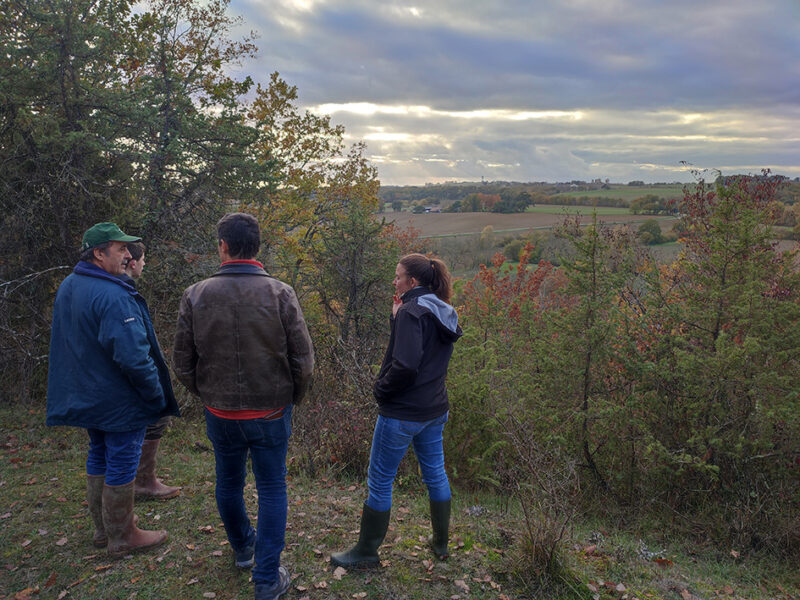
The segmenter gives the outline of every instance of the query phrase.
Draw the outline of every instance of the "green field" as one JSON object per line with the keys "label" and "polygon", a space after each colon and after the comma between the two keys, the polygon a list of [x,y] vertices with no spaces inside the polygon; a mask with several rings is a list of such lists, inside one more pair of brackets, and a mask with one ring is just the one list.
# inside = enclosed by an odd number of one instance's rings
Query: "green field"
{"label": "green field", "polygon": [[628,201],[648,195],[654,195],[665,199],[680,198],[683,196],[683,190],[686,184],[670,184],[661,186],[629,186],[625,185],[611,186],[611,189],[602,189],[586,191],[576,191],[557,194],[555,197],[568,197],[572,198],[587,197],[614,198],[622,199]]}
{"label": "green field", "polygon": [[558,215],[569,214],[591,215],[594,211],[598,216],[621,215],[631,215],[629,208],[615,207],[605,207],[554,205],[543,205],[530,206],[526,210],[526,212],[545,214],[554,214]]}

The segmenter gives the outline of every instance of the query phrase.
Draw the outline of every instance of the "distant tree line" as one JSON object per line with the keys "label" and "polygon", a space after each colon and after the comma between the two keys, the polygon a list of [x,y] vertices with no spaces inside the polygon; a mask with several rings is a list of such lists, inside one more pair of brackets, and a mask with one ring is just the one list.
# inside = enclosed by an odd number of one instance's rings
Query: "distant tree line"
{"label": "distant tree line", "polygon": [[457,200],[446,208],[444,212],[478,212],[511,213],[523,212],[535,203],[534,196],[529,192],[522,190],[506,188],[495,194],[479,193],[471,193],[462,200]]}

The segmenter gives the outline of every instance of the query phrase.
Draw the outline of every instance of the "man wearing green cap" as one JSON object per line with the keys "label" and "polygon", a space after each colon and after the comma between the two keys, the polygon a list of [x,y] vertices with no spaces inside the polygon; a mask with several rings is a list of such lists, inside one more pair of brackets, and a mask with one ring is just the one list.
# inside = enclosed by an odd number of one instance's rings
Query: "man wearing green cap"
{"label": "man wearing green cap", "polygon": [[87,500],[95,528],[93,543],[97,547],[107,547],[110,556],[117,557],[160,544],[167,539],[167,532],[139,530],[133,510],[134,484],[146,427],[164,415],[178,415],[178,407],[172,390],[168,370],[155,336],[147,305],[134,288],[118,278],[131,256],[126,245],[141,238],[127,235],[113,222],[95,224],[84,233],[79,262],[59,287],[53,309],[48,378],[47,424],[87,428],[89,439],[87,463]]}

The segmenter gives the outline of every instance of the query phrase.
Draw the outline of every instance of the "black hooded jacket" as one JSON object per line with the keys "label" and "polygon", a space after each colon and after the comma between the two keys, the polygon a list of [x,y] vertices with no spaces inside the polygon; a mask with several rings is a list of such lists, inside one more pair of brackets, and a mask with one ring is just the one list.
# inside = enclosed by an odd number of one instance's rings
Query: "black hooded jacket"
{"label": "black hooded jacket", "polygon": [[463,334],[457,322],[457,315],[453,307],[432,294],[429,289],[420,286],[406,292],[402,297],[402,304],[391,321],[391,332],[388,347],[377,380],[374,385],[374,394],[379,406],[379,413],[386,417],[418,422],[430,420],[440,416],[449,410],[445,378],[454,343]]}

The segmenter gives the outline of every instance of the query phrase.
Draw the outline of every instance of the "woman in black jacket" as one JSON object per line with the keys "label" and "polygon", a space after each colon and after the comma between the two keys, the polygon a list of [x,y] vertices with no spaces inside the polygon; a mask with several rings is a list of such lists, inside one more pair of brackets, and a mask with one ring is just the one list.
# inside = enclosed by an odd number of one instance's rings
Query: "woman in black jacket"
{"label": "woman in black jacket", "polygon": [[444,466],[443,433],[449,410],[445,380],[454,342],[462,335],[456,312],[449,303],[452,291],[452,280],[444,261],[419,254],[411,254],[401,258],[396,268],[394,283],[396,291],[392,312],[390,341],[373,391],[380,409],[372,444],[368,476],[368,497],[363,507],[359,542],[347,552],[332,554],[331,564],[348,568],[374,567],[379,564],[378,549],[384,538],[388,527],[392,496],[392,486],[399,465],[409,446],[413,445],[429,495],[433,533],[430,544],[438,559],[448,558],[447,550],[451,493]]}

